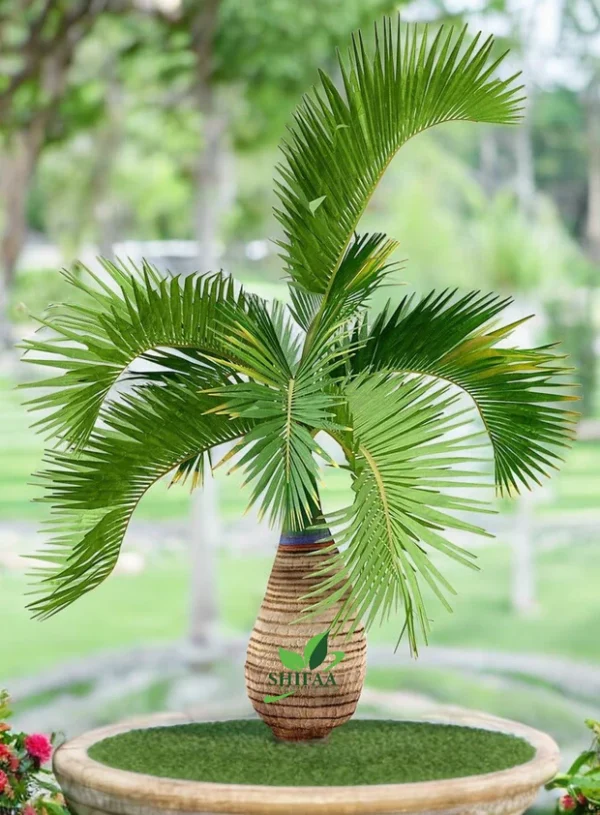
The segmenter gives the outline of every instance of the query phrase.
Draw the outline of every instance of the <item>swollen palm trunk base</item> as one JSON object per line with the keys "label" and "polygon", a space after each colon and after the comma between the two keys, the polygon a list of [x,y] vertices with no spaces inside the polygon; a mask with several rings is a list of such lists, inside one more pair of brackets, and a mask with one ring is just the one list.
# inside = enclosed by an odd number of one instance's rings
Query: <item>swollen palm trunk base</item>
{"label": "swollen palm trunk base", "polygon": [[347,622],[341,632],[330,636],[329,629],[341,602],[323,614],[298,623],[305,602],[300,599],[324,577],[310,577],[329,557],[317,551],[331,545],[331,541],[324,543],[312,543],[309,536],[282,537],[266,590],[248,646],[245,673],[247,692],[254,709],[280,740],[297,741],[323,738],[353,715],[362,690],[366,669],[366,639],[363,626],[359,624],[351,636],[346,636],[352,622]]}

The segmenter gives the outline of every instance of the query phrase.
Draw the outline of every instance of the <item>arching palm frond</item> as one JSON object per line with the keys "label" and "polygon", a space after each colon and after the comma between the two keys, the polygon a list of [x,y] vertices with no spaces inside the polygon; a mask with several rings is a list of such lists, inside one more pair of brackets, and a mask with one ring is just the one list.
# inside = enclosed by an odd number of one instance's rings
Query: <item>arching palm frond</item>
{"label": "arching palm frond", "polygon": [[332,415],[339,398],[326,392],[324,385],[329,376],[330,362],[323,345],[320,357],[313,357],[302,363],[287,354],[279,336],[290,334],[281,321],[278,332],[269,312],[263,311],[260,320],[241,315],[232,326],[230,342],[237,361],[229,363],[233,371],[247,376],[249,380],[219,387],[209,391],[218,401],[209,412],[256,421],[254,429],[242,438],[228,457],[242,453],[233,470],[242,467],[253,486],[250,503],[261,501],[261,514],[268,514],[273,524],[277,523],[287,530],[300,530],[306,527],[320,510],[317,482],[317,455],[329,459],[314,438],[315,431],[336,428]]}
{"label": "arching palm frond", "polygon": [[354,39],[347,60],[339,58],[343,92],[322,72],[320,87],[305,97],[297,110],[291,132],[282,145],[285,163],[279,167],[278,195],[283,206],[276,213],[284,229],[283,256],[291,281],[308,292],[331,298],[342,283],[341,267],[359,220],[381,176],[400,147],[414,135],[439,123],[461,120],[512,124],[518,120],[520,99],[512,78],[502,81],[493,75],[502,58],[490,64],[493,40],[490,36],[481,46],[479,34],[467,45],[466,28],[459,33],[441,28],[429,46],[426,32],[420,37],[416,25],[394,31],[390,19],[381,26],[375,28],[376,46],[373,56],[368,55],[360,34]]}
{"label": "arching palm frond", "polygon": [[36,569],[41,597],[29,605],[36,616],[45,617],[55,613],[101,583],[113,571],[132,514],[143,495],[155,482],[178,466],[198,466],[198,459],[217,445],[234,440],[252,429],[253,421],[245,419],[232,420],[204,413],[213,405],[210,397],[202,395],[186,381],[178,383],[172,381],[168,388],[152,385],[141,388],[108,406],[102,413],[103,427],[96,428],[82,450],[76,456],[71,452],[49,451],[44,459],[48,467],[38,474],[37,483],[45,489],[44,501],[53,506],[53,518],[47,525],[53,537],[36,559],[46,561],[46,566]]}
{"label": "arching palm frond", "polygon": [[37,427],[76,447],[82,446],[90,436],[104,401],[119,378],[137,358],[142,357],[180,375],[191,369],[205,368],[208,382],[213,384],[220,360],[227,360],[231,357],[227,344],[227,316],[260,307],[258,298],[236,290],[233,279],[222,274],[166,279],[145,262],[141,269],[103,261],[105,276],[101,278],[87,270],[90,281],[68,272],[64,273],[67,281],[84,295],[82,303],[76,302],[53,308],[48,318],[40,321],[44,329],[50,329],[50,337],[44,331],[23,343],[28,362],[60,369],[64,372],[49,379],[32,383],[32,387],[43,387],[50,391],[28,402],[31,409],[42,411],[43,416]]}
{"label": "arching palm frond", "polygon": [[[561,357],[549,346],[518,351],[505,345],[516,325],[497,327],[493,321],[508,302],[492,295],[431,294],[416,304],[407,298],[371,321],[364,306],[395,267],[390,260],[398,243],[382,234],[357,234],[358,222],[380,178],[399,148],[411,137],[435,125],[458,120],[511,123],[519,118],[518,86],[494,76],[500,60],[490,61],[494,41],[440,29],[431,42],[415,25],[394,31],[389,20],[375,30],[375,53],[369,55],[359,34],[353,41],[348,60],[340,60],[341,90],[323,73],[319,88],[303,99],[284,147],[278,185],[283,256],[291,288],[293,322],[283,308],[242,292],[223,274],[166,279],[145,263],[141,270],[104,262],[104,274],[89,283],[67,274],[85,301],[53,308],[39,335],[25,343],[29,360],[63,372],[36,385],[46,390],[30,404],[43,415],[37,425],[57,439],[39,479],[54,512],[53,535],[40,575],[42,596],[31,605],[38,617],[53,614],[101,582],[114,567],[131,514],[145,491],[160,477],[175,470],[175,480],[201,480],[206,453],[221,443],[236,442],[224,460],[245,469],[253,502],[285,529],[303,529],[320,511],[316,456],[325,455],[315,437],[323,429],[341,443],[353,479],[354,503],[331,518],[339,551],[330,551],[340,575],[323,568],[319,587],[306,600],[306,613],[321,612],[343,597],[335,625],[360,617],[368,624],[399,611],[413,651],[430,629],[423,592],[432,591],[446,607],[452,590],[437,566],[441,554],[472,567],[474,558],[450,537],[483,531],[465,520],[464,513],[485,511],[466,491],[481,484],[476,462],[487,432],[493,448],[499,492],[512,493],[537,481],[556,461],[572,434],[573,420]],[[478,434],[457,402],[463,391],[471,397],[486,429]],[[112,388],[126,375],[129,391],[118,396]]]}
{"label": "arching palm frond", "polygon": [[385,309],[378,315],[352,361],[355,373],[380,369],[428,375],[453,383],[470,395],[476,405],[493,447],[496,485],[500,494],[511,494],[540,481],[560,459],[561,452],[571,443],[577,414],[566,408],[576,397],[567,391],[572,388],[563,359],[551,345],[526,350],[503,346],[520,323],[498,326],[493,320],[511,301],[493,294],[484,295],[475,291],[458,298],[452,291],[438,293],[431,293],[416,303],[408,296],[393,310]]}
{"label": "arching palm frond", "polygon": [[[323,612],[345,595],[346,599],[334,622],[340,625],[354,616],[368,625],[395,612],[404,612],[410,646],[416,652],[419,635],[427,641],[429,626],[420,584],[424,581],[448,609],[446,594],[454,591],[429,557],[432,552],[441,553],[473,568],[473,555],[445,538],[446,529],[483,534],[482,529],[466,522],[461,516],[466,512],[481,511],[487,505],[451,492],[482,486],[481,475],[473,467],[481,442],[481,434],[473,433],[468,416],[455,408],[456,396],[449,394],[449,387],[434,387],[422,378],[399,378],[387,372],[358,376],[344,390],[352,420],[352,429],[347,435],[353,451],[350,461],[355,497],[352,505],[331,516],[336,543],[341,549],[317,575],[327,574],[307,600],[312,600],[307,613]],[[342,566],[331,578],[331,565]]]}

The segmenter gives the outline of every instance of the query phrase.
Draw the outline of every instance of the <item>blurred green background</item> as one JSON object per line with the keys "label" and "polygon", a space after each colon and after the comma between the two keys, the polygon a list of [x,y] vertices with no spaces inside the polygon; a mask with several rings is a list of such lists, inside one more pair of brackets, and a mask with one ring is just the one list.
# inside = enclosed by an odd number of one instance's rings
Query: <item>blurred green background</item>
{"label": "blurred green background", "polygon": [[[373,19],[400,10],[404,19],[424,23],[462,25],[496,35],[498,53],[510,46],[509,70],[521,70],[528,95],[523,125],[515,128],[452,124],[421,136],[401,150],[364,216],[366,230],[384,231],[399,240],[404,267],[397,280],[420,293],[432,287],[493,290],[514,295],[511,317],[537,316],[518,331],[522,342],[561,341],[578,373],[581,417],[576,444],[551,483],[499,511],[492,524],[497,538],[478,549],[480,576],[449,569],[458,594],[452,616],[435,608],[432,646],[414,663],[402,647],[394,654],[397,624],[373,631],[362,715],[404,716],[458,706],[481,709],[546,729],[559,740],[566,760],[585,744],[584,717],[600,717],[600,403],[597,376],[600,264],[600,7],[596,0],[424,0],[402,3],[379,0],[138,0],[98,3],[5,0],[0,6],[0,617],[3,621],[0,684],[12,691],[18,722],[36,729],[55,727],[70,733],[136,713],[185,708],[204,716],[249,713],[242,678],[244,643],[260,605],[277,537],[248,513],[239,480],[218,478],[194,498],[183,488],[158,483],[142,502],[128,535],[117,573],[95,592],[49,622],[32,622],[25,610],[28,560],[43,539],[38,526],[45,516],[29,476],[41,463],[43,441],[31,428],[17,384],[43,375],[20,362],[16,345],[52,303],[73,297],[58,269],[96,263],[95,256],[148,258],[167,274],[222,268],[262,295],[286,297],[277,252],[272,181],[278,157],[277,142],[297,102],[322,67],[336,74],[334,52],[358,26],[368,34]],[[326,499],[332,507],[345,500],[344,474],[326,475]],[[397,301],[408,288],[397,286],[384,293]]]}

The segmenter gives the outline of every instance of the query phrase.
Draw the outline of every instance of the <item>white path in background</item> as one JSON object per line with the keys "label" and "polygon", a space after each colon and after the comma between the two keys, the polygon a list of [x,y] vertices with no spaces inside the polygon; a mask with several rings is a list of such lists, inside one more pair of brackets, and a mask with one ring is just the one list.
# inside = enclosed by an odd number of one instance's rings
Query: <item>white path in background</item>
{"label": "white path in background", "polygon": [[[89,656],[61,665],[40,675],[0,680],[0,684],[11,688],[22,698],[48,692],[59,692],[70,685],[93,680],[100,676],[124,677],[136,670],[160,671],[165,668],[175,671],[183,670],[193,660],[196,665],[208,665],[223,661],[233,664],[243,662],[247,641],[247,636],[224,637],[211,648],[193,652],[183,643],[122,650]],[[481,650],[430,646],[419,658],[419,667],[442,667],[466,670],[472,673],[523,675],[542,680],[576,699],[596,701],[600,698],[600,665],[551,657]],[[370,667],[397,667],[412,664],[410,657],[392,653],[389,646],[370,644],[368,651],[368,661]]]}

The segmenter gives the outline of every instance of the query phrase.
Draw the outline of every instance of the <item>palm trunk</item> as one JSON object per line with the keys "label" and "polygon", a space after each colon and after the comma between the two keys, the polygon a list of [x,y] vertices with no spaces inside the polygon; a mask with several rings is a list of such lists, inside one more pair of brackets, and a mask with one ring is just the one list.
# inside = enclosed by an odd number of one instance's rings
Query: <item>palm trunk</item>
{"label": "palm trunk", "polygon": [[[325,613],[297,621],[306,603],[301,598],[324,578],[311,576],[319,569],[324,567],[330,556],[325,550],[333,544],[327,531],[328,540],[323,541],[323,532],[282,535],[261,607],[248,646],[245,670],[247,692],[253,707],[277,738],[287,741],[302,741],[323,738],[353,715],[363,687],[366,670],[366,636],[361,623],[349,634],[354,619],[346,622],[340,632],[328,635],[319,656],[315,650],[313,661],[309,658],[306,649],[310,639],[329,631],[335,616],[344,601],[344,596]],[[280,648],[296,654],[295,658],[282,654],[288,665],[282,663]],[[335,652],[344,656],[331,668]]]}

